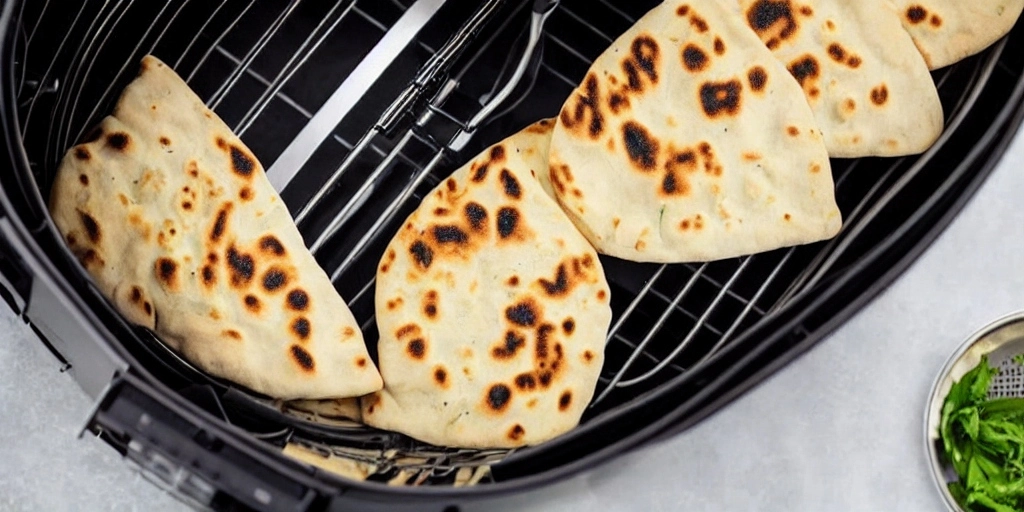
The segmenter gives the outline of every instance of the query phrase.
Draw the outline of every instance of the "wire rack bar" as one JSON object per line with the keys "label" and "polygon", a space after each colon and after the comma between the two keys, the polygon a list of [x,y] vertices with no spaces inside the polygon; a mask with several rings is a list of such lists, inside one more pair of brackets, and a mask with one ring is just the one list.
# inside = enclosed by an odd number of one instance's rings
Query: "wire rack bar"
{"label": "wire rack bar", "polygon": [[263,50],[297,8],[301,0],[291,0],[288,5],[261,36],[243,58],[241,64],[237,66],[208,101],[207,105],[211,110],[215,110],[241,77]]}
{"label": "wire rack bar", "polygon": [[[408,45],[432,17],[433,13],[442,7],[448,0],[419,0],[408,9],[336,90],[268,169],[267,176],[277,191],[283,191],[316,150],[380,77],[389,63],[393,61]],[[322,199],[322,195],[337,182],[346,168],[338,168],[316,197]],[[295,220],[301,221],[298,214]]]}
{"label": "wire rack bar", "polygon": [[[264,92],[254,105],[248,110],[234,130],[239,136],[243,135],[251,126],[255,120],[266,108],[277,94],[284,86],[333,32],[337,27],[353,10],[355,6],[354,2],[350,3],[339,15],[335,16],[335,12],[341,7],[342,2],[337,2],[305,40],[299,48],[290,58],[268,88]],[[333,18],[335,19],[326,30],[320,33],[326,23]],[[320,32],[314,43],[314,37]]]}
{"label": "wire rack bar", "polygon": [[[254,4],[255,0],[251,0],[241,11],[220,33],[212,42],[196,64],[191,73],[188,74],[185,81],[190,83],[198,72],[207,61],[210,56],[227,36],[236,26]],[[196,41],[194,39],[189,47]],[[208,105],[211,99],[207,99]]]}
{"label": "wire rack bar", "polygon": [[[130,66],[135,64],[135,58],[124,61],[113,80],[112,79],[108,85],[86,117],[86,121],[72,140],[79,140],[88,128],[90,120],[94,119],[101,106],[109,99],[114,90],[115,86]],[[154,18],[132,50],[131,55],[136,56],[152,30],[160,23],[164,13],[170,4],[164,4],[158,13]],[[159,35],[150,48],[155,47],[159,42],[165,33],[170,24],[174,22],[180,12],[187,5],[188,0],[178,4],[178,9],[174,11],[170,19],[165,22]],[[74,112],[73,110],[70,117],[73,117]]]}

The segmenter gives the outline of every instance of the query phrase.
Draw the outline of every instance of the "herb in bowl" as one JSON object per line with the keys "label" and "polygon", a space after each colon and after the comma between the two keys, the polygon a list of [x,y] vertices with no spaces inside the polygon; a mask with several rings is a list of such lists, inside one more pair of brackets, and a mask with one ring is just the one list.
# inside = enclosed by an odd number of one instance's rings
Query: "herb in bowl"
{"label": "herb in bowl", "polygon": [[949,484],[950,493],[967,512],[1024,512],[1024,398],[989,399],[988,390],[992,379],[1000,370],[989,365],[987,356],[983,356],[980,363],[953,385],[943,404],[940,430],[946,461],[953,466],[960,480]]}

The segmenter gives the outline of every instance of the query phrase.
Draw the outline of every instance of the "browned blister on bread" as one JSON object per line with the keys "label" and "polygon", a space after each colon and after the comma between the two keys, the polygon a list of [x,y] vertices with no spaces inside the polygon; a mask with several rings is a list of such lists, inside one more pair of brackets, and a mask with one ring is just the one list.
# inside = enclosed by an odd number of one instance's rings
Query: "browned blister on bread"
{"label": "browned blister on bread", "polygon": [[712,0],[666,1],[648,13],[618,39],[595,61],[583,80],[561,109],[551,142],[550,171],[541,179],[576,225],[600,252],[629,260],[656,262],[691,262],[716,260],[824,240],[837,234],[842,220],[835,201],[829,159],[820,130],[797,82],[745,24],[737,4]]}
{"label": "browned blister on bread", "polygon": [[487,150],[440,183],[408,218],[385,251],[378,269],[376,296],[380,366],[386,388],[362,400],[364,422],[377,427],[398,431],[432,444],[478,448],[513,447],[541,443],[574,428],[592,397],[603,361],[604,344],[611,317],[610,292],[597,254],[543,189],[537,178],[546,172],[552,121],[541,121]]}
{"label": "browned blister on bread", "polygon": [[936,87],[926,64],[910,36],[901,26],[898,13],[888,0],[740,0],[744,20],[799,83],[813,111],[830,156],[848,158],[871,156],[898,156],[921,153],[929,148],[941,134],[943,127],[943,111]]}
{"label": "browned blister on bread", "polygon": [[206,371],[278,399],[354,397],[378,390],[382,385],[352,313],[307,249],[288,212],[254,155],[167,65],[148,55],[137,78],[126,87],[111,116],[104,119],[88,141],[69,149],[62,163],[50,197],[50,212],[65,241],[101,290],[130,322],[149,328],[191,363]]}

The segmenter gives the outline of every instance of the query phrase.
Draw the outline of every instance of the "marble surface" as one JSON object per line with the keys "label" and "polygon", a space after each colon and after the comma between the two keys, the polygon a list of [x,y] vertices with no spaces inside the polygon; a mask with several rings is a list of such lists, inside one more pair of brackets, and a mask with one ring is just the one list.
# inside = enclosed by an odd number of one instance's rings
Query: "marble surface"
{"label": "marble surface", "polygon": [[[967,335],[999,316],[1024,308],[1024,139],[1022,135],[972,202],[929,251],[887,291],[815,349],[724,410],[688,432],[663,443],[627,455],[566,482],[508,500],[476,504],[467,510],[590,510],[839,511],[939,511],[943,506],[929,476],[923,445],[922,422],[928,391],[938,369]],[[115,453],[98,440],[76,436],[91,404],[8,309],[0,305],[0,464],[0,511],[125,510],[181,510],[185,508],[132,472]]]}

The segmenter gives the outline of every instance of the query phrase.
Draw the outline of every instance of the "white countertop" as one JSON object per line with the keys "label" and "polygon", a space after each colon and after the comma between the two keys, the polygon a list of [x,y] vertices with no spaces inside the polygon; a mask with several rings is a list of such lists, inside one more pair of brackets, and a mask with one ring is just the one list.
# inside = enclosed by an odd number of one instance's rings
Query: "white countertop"
{"label": "white countertop", "polygon": [[[998,317],[1024,307],[1024,135],[1019,135],[1001,164],[950,228],[894,285],[815,349],[721,412],[676,438],[622,457],[571,480],[510,500],[479,505],[471,510],[592,510],[837,511],[940,511],[943,506],[930,479],[923,448],[922,423],[928,390],[944,361],[967,335]],[[56,363],[11,312],[0,305],[0,482],[0,510],[182,510],[182,506],[128,469],[115,452],[97,439],[75,439],[91,405],[68,376],[58,374]]]}

